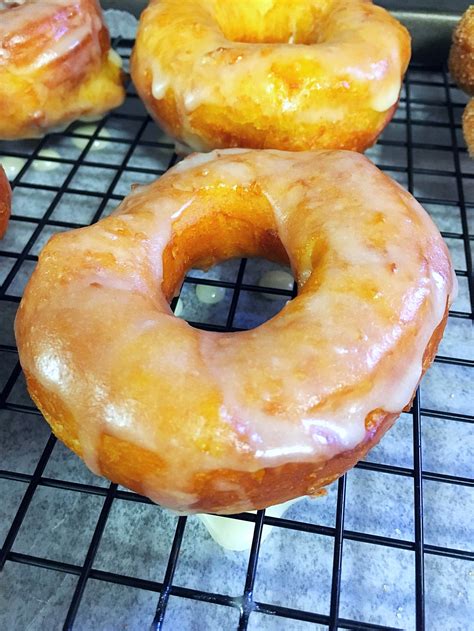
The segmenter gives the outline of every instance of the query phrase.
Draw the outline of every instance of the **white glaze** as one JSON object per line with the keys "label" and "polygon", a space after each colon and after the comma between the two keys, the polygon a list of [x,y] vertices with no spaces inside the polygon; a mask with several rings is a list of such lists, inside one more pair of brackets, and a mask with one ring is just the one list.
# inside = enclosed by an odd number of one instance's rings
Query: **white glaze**
{"label": "white glaze", "polygon": [[201,166],[214,160],[221,155],[233,155],[244,154],[248,152],[248,149],[238,148],[231,148],[233,149],[219,150],[207,153],[193,153],[184,160],[180,161],[174,168],[174,170],[180,172],[187,171],[196,167],[197,166]]}
{"label": "white glaze", "polygon": [[[106,128],[102,128],[100,132],[100,138],[95,139],[90,147],[90,151],[101,151],[111,147],[111,143],[105,139],[112,137],[110,133]],[[74,129],[74,132],[83,135],[92,136],[97,129],[96,125],[90,124],[92,125],[83,125]],[[85,148],[89,142],[89,138],[85,138],[74,136],[71,139],[74,145],[81,150]]]}
{"label": "white glaze", "polygon": [[171,80],[161,68],[159,64],[156,61],[153,67],[152,91],[153,97],[158,100],[162,99],[165,95],[167,90],[170,85]]}
{"label": "white glaze", "polygon": [[[255,523],[250,521],[243,521],[207,514],[199,514],[197,515],[215,541],[223,548],[227,550],[238,551],[246,551],[251,548],[255,527]],[[289,508],[301,498],[297,498],[287,502],[267,508],[265,512],[266,516],[278,518],[282,517]],[[264,525],[262,530],[261,543],[263,543],[272,531],[275,526]],[[250,511],[255,514],[257,511]]]}
{"label": "white glaze", "polygon": [[391,85],[388,85],[385,90],[380,90],[380,92],[373,95],[372,98],[372,106],[375,111],[382,112],[386,111],[396,103],[400,94],[401,84],[395,83]]}
{"label": "white glaze", "polygon": [[226,293],[226,289],[222,287],[202,285],[198,284],[196,287],[196,295],[199,301],[204,304],[212,305],[217,304],[222,301],[225,297]]}
{"label": "white glaze", "polygon": [[174,315],[177,317],[181,317],[183,313],[184,309],[184,307],[183,302],[181,298],[179,298],[176,304],[176,306],[174,311]]}
{"label": "white glaze", "polygon": [[[263,287],[279,289],[290,291],[293,291],[294,280],[291,274],[283,270],[272,270],[264,273],[258,282],[259,286]],[[262,295],[271,300],[279,300],[283,297],[277,294],[269,293],[265,293]]]}
{"label": "white glaze", "polygon": [[33,168],[38,171],[42,171],[44,172],[51,171],[56,169],[60,166],[59,162],[48,160],[50,159],[57,160],[61,158],[60,154],[56,150],[52,149],[43,149],[39,152],[38,157],[43,158],[40,160],[35,160],[33,163]]}
{"label": "white glaze", "polygon": [[103,114],[94,114],[92,115],[84,115],[79,118],[78,121],[86,124],[99,122],[103,120],[104,116]]}
{"label": "white glaze", "polygon": [[0,160],[1,165],[2,165],[9,180],[13,180],[18,174],[20,172],[26,161],[25,159],[14,157],[3,156]]}

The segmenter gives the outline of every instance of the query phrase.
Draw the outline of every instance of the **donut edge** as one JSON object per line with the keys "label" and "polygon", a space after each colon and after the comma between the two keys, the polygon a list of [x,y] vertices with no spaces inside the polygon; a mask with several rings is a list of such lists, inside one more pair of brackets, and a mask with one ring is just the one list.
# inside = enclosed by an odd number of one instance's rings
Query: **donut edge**
{"label": "donut edge", "polygon": [[[410,410],[417,388],[404,409],[394,413],[379,409],[371,412],[366,418],[366,435],[364,440],[352,450],[345,451],[324,462],[313,463],[309,462],[291,463],[272,468],[266,468],[253,472],[221,469],[195,475],[193,484],[185,492],[200,498],[186,513],[234,514],[239,512],[262,509],[303,496],[319,496],[323,488],[336,480],[353,467],[378,443],[395,422],[402,412]],[[103,437],[100,460],[101,471],[103,476],[140,494],[147,495],[142,481],[163,465],[159,455],[108,435]],[[81,458],[81,448],[77,436],[75,418],[59,397],[43,388],[35,378],[25,372],[28,389],[31,397],[49,424],[55,436]],[[443,318],[434,331],[425,349],[422,362],[422,372],[417,386],[433,361],[447,322],[448,305]],[[234,490],[223,490],[216,488],[224,478]]]}
{"label": "donut edge", "polygon": [[467,105],[464,110],[462,120],[463,132],[466,143],[470,157],[474,159],[474,98],[472,98]]}
{"label": "donut edge", "polygon": [[453,38],[448,61],[449,71],[457,85],[468,94],[474,96],[474,6],[470,6],[465,12],[453,32]]}
{"label": "donut edge", "polygon": [[8,179],[2,166],[0,164],[0,239],[2,239],[5,234],[7,229],[11,211],[11,204],[12,194],[10,185]]}

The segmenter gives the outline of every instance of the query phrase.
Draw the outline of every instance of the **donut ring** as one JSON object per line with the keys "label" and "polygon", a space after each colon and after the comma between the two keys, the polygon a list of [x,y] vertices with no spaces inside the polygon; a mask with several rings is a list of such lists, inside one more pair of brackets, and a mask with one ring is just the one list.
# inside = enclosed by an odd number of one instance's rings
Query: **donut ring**
{"label": "donut ring", "polygon": [[73,121],[82,117],[98,117],[122,103],[125,96],[122,79],[121,60],[110,47],[110,40],[97,0],[27,0],[22,3],[0,2],[0,139],[32,138],[44,135],[48,131],[65,127]]}
{"label": "donut ring", "polygon": [[449,57],[449,70],[454,80],[463,91],[470,95],[474,95],[474,5],[471,5],[463,15],[460,21],[453,32],[453,41]]}
{"label": "donut ring", "polygon": [[2,166],[0,164],[0,239],[3,237],[7,229],[9,219],[11,211],[11,188],[8,179]]}
{"label": "donut ring", "polygon": [[410,58],[410,37],[406,29],[386,11],[366,0],[296,0],[290,3],[283,0],[256,0],[234,3],[217,0],[152,0],[141,18],[131,64],[131,73],[138,92],[150,113],[166,131],[188,149],[204,151],[222,147],[242,147],[305,150],[320,148],[341,148],[362,151],[373,144],[392,116],[397,106],[402,79]]}
{"label": "donut ring", "polygon": [[[59,438],[87,462],[89,468],[178,511],[229,513],[264,507],[317,491],[357,463],[410,404],[420,378],[432,360],[443,331],[456,283],[448,251],[437,229],[418,202],[361,155],[353,152],[300,152],[231,150],[189,157],[150,186],[137,188],[111,216],[92,226],[54,236],[44,250],[22,300],[16,320],[16,338],[30,394]],[[300,292],[278,315],[253,331],[220,334],[197,330],[173,315],[168,305],[188,268],[246,254],[291,262]]]}

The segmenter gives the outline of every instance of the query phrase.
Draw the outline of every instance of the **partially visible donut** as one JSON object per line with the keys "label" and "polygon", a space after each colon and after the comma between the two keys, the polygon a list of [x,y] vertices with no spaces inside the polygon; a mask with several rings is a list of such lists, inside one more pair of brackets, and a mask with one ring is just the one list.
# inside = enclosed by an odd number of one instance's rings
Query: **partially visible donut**
{"label": "partially visible donut", "polygon": [[48,131],[64,127],[80,117],[98,117],[122,103],[125,95],[123,84],[120,58],[110,47],[110,38],[97,0],[27,0],[23,2],[0,2],[0,139],[11,139],[37,137],[43,135]]}
{"label": "partially visible donut", "polygon": [[0,164],[0,239],[3,237],[7,229],[9,219],[11,210],[11,188],[8,179],[2,166]]}
{"label": "partially visible donut", "polygon": [[463,113],[462,121],[463,129],[464,136],[470,156],[474,159],[474,99],[471,99],[467,105]]}
{"label": "partially visible donut", "polygon": [[[42,253],[19,308],[15,328],[20,358],[30,393],[57,436],[86,461],[91,469],[179,511],[232,513],[276,504],[302,495],[313,494],[354,465],[383,436],[403,409],[409,407],[419,380],[432,361],[444,329],[456,282],[448,250],[433,222],[414,198],[357,152],[327,151],[297,153],[232,149],[188,158],[149,186],[137,188],[112,215],[92,226],[53,236]],[[234,333],[200,331],[173,315],[168,305],[189,268],[240,255],[257,255],[291,263],[300,292],[273,318],[254,330]]]}
{"label": "partially visible donut", "polygon": [[474,96],[474,5],[471,5],[463,15],[460,21],[453,32],[453,40],[448,63],[450,72],[453,78],[459,87],[468,94]]}
{"label": "partially visible donut", "polygon": [[407,30],[384,9],[367,0],[249,0],[230,3],[226,0],[153,0],[142,14],[131,63],[131,73],[138,92],[150,113],[167,132],[183,146],[194,151],[207,151],[215,148],[240,147],[306,150],[321,148],[363,150],[372,145],[391,118],[397,106],[403,76],[410,58],[410,37]]}

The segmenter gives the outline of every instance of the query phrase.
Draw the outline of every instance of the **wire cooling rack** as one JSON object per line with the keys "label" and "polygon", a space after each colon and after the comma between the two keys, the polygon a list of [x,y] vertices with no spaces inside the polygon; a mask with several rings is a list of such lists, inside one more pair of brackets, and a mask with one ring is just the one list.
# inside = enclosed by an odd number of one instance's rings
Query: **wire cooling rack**
{"label": "wire cooling rack", "polygon": [[[443,69],[410,67],[396,117],[368,156],[417,196],[438,223],[452,252],[460,287],[460,297],[450,316],[446,337],[430,372],[431,384],[425,391],[425,380],[409,414],[405,413],[389,435],[403,443],[399,460],[375,448],[366,460],[330,488],[332,518],[320,518],[316,503],[304,516],[271,518],[262,511],[225,518],[255,524],[250,553],[240,553],[243,572],[229,579],[233,566],[226,555],[191,518],[175,517],[138,495],[87,473],[47,430],[26,394],[12,332],[13,318],[25,284],[35,264],[39,250],[53,233],[97,221],[119,203],[133,182],[149,182],[176,162],[172,143],[153,125],[130,86],[126,105],[91,127],[73,126],[68,130],[30,143],[0,143],[0,157],[16,160],[17,174],[13,180],[15,202],[8,237],[0,244],[0,439],[0,487],[4,504],[0,559],[0,589],[7,611],[3,628],[23,629],[24,611],[31,599],[41,602],[28,622],[28,629],[192,629],[310,629],[468,628],[468,602],[472,595],[473,560],[472,541],[465,533],[470,524],[468,496],[474,485],[471,460],[457,466],[472,437],[474,417],[466,408],[474,363],[471,340],[474,296],[472,268],[474,205],[474,162],[469,161],[462,136],[460,121],[465,100]],[[192,324],[216,331],[239,330],[259,323],[251,305],[264,294],[278,298],[267,302],[276,311],[293,293],[277,287],[261,287],[252,270],[253,261],[231,262],[222,274],[191,272],[184,283],[180,308],[187,307]],[[370,585],[370,574],[383,572],[386,555],[405,554],[408,597],[414,608],[406,617],[392,599],[382,611],[377,603],[400,581],[398,560],[386,582]],[[131,506],[135,529],[145,518],[159,540],[161,553],[139,552],[140,540],[131,541],[131,554],[124,549],[123,526],[114,529],[115,512],[125,514]],[[262,557],[261,535],[264,525],[275,526],[270,538],[291,537],[279,550],[290,560],[275,571],[274,590],[258,591],[259,582],[271,566]],[[192,303],[197,285],[226,290],[225,315],[218,319],[209,308],[201,320]],[[369,481],[358,501],[369,521],[358,525],[352,518],[350,476],[364,474]],[[405,484],[407,506],[390,500],[392,480]],[[51,581],[57,596],[48,596],[48,620],[41,618],[44,607],[39,586]],[[433,526],[440,512],[436,498],[447,498],[447,516],[435,536]],[[389,505],[390,532],[379,527],[379,509]],[[116,560],[115,570],[102,567],[101,554],[105,546]],[[371,486],[383,480],[382,503],[371,498]],[[223,567],[220,581],[211,581],[215,556]],[[302,589],[292,573],[310,565]],[[360,585],[364,587],[353,605],[347,605],[347,594]],[[47,538],[63,542],[54,553],[44,552]],[[196,560],[203,545],[212,550],[204,565]],[[363,546],[362,563],[357,564],[351,556],[354,546]],[[128,58],[132,41],[120,44],[119,53]],[[131,569],[120,562],[128,554],[137,557]],[[94,612],[103,600],[104,618],[94,618]],[[125,614],[119,620],[113,617],[123,601]],[[47,529],[53,510],[62,517]],[[325,575],[319,566],[324,553],[328,559]],[[74,530],[63,532],[71,512]],[[80,518],[93,503],[87,523]],[[154,167],[144,160],[143,155],[153,155]],[[187,564],[189,581],[179,568]],[[317,552],[308,560],[308,549]]]}

